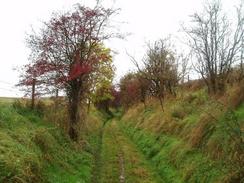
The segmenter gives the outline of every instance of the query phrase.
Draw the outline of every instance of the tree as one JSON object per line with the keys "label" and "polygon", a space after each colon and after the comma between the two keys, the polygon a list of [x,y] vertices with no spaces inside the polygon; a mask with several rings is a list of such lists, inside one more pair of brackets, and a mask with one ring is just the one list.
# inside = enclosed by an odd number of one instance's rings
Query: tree
{"label": "tree", "polygon": [[121,104],[126,108],[130,107],[130,106],[139,101],[139,94],[140,96],[139,88],[139,84],[135,77],[135,74],[133,73],[127,73],[127,74],[123,76],[120,80],[120,85],[119,83],[121,98]]}
{"label": "tree", "polygon": [[110,102],[110,107],[115,109],[118,110],[119,108],[120,106],[121,108],[121,93],[116,85],[113,85],[111,89],[112,100]]}
{"label": "tree", "polygon": [[69,126],[69,135],[72,140],[78,140],[78,133],[79,123],[81,120],[81,101],[84,101],[87,93],[90,89],[92,79],[91,78],[99,72],[100,65],[110,60],[110,55],[103,52],[104,47],[101,46],[103,41],[114,36],[114,34],[109,31],[109,18],[116,12],[111,9],[106,9],[97,4],[94,8],[90,8],[79,5],[77,5],[75,10],[60,14],[54,14],[50,21],[46,22],[45,23],[39,34],[34,32],[29,37],[27,40],[28,44],[32,51],[32,56],[36,63],[43,63],[41,64],[45,69],[45,73],[42,74],[49,80],[55,80],[55,82],[59,84],[66,93],[68,100],[68,105],[70,121]]}
{"label": "tree", "polygon": [[192,17],[192,24],[189,28],[183,27],[184,32],[188,35],[188,44],[192,50],[192,52],[198,61],[194,65],[194,67],[201,76],[205,82],[208,88],[209,93],[217,94],[216,93],[224,90],[226,81],[233,65],[233,64],[239,60],[239,53],[242,47],[242,41],[244,34],[244,15],[242,5],[237,8],[237,12],[236,25],[232,25],[226,14],[222,10],[220,1],[212,1],[212,3],[206,4],[202,13],[196,13],[190,17]]}
{"label": "tree", "polygon": [[88,84],[90,89],[88,93],[87,92],[88,106],[88,113],[89,111],[91,102],[95,102],[99,97],[98,97],[96,92],[100,89],[106,87],[104,88],[109,88],[112,86],[112,82],[115,74],[115,67],[114,67],[112,58],[111,54],[111,50],[101,45],[99,45],[101,48],[101,53],[98,54],[102,54],[107,55],[107,61],[105,62],[101,62],[95,72],[90,76]]}
{"label": "tree", "polygon": [[[184,76],[185,72],[180,72],[179,67],[180,60],[182,61],[182,68],[186,67],[185,63],[185,59],[180,59],[175,52],[172,47],[169,38],[165,38],[155,42],[154,44],[148,44],[148,49],[145,57],[142,63],[142,67],[140,67],[137,61],[132,57],[131,58],[133,62],[136,66],[141,77],[147,80],[151,83],[150,86],[150,90],[151,94],[159,99],[161,106],[163,110],[163,101],[167,92],[168,93],[175,95],[175,87]],[[182,71],[185,71],[185,69],[182,69]]]}
{"label": "tree", "polygon": [[31,63],[25,65],[19,69],[21,74],[19,75],[20,79],[17,85],[19,87],[21,87],[25,94],[25,96],[30,96],[31,98],[31,109],[34,109],[35,105],[35,98],[38,96],[44,95],[50,92],[48,88],[48,87],[45,86],[45,80],[41,77],[43,72],[45,72],[42,68],[40,64],[36,63]]}
{"label": "tree", "polygon": [[130,72],[125,75],[125,76],[121,78],[119,86],[120,86],[120,95],[121,105],[122,105],[126,108],[130,107],[132,105],[137,102],[143,102],[145,107],[146,107],[146,98],[149,94],[150,85],[151,83],[149,81],[142,77],[140,73],[130,73]]}
{"label": "tree", "polygon": [[141,73],[136,73],[136,81],[139,92],[139,96],[140,102],[142,102],[143,103],[145,108],[146,108],[146,99],[147,97],[150,93],[151,82],[149,80],[145,79]]}
{"label": "tree", "polygon": [[243,64],[244,60],[244,36],[243,36],[241,45],[240,60],[240,69],[239,73],[240,71],[238,81],[241,82],[244,78],[244,64],[243,66],[244,62]]}
{"label": "tree", "polygon": [[110,82],[104,82],[100,84],[99,87],[97,87],[93,98],[95,106],[101,111],[104,112],[109,115],[112,116],[112,113],[109,108],[110,107],[110,103],[113,99],[112,90],[112,83]]}

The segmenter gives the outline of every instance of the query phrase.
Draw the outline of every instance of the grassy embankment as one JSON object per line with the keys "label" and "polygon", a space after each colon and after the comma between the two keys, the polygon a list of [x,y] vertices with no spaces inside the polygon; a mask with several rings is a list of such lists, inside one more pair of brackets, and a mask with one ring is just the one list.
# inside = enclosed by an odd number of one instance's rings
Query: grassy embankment
{"label": "grassy embankment", "polygon": [[[223,105],[215,99],[210,98],[204,89],[187,92],[176,98],[168,99],[164,106],[165,110],[163,112],[158,102],[154,99],[148,101],[146,109],[142,104],[136,104],[128,110],[122,118],[120,124],[121,128],[132,140],[156,169],[158,173],[164,181],[169,183],[180,182],[193,182],[191,183],[202,182],[206,183],[209,182],[239,182],[244,181],[243,176],[243,137],[244,115],[244,106],[243,99],[239,99],[243,94],[230,90],[230,95],[224,97],[226,105]],[[233,107],[234,100],[242,100],[242,102],[238,101],[238,105]]]}
{"label": "grassy embankment", "polygon": [[[26,182],[48,182],[52,183],[56,182],[61,183],[65,183],[90,182],[92,176],[93,158],[89,145],[86,146],[71,142],[65,133],[59,128],[49,121],[44,121],[42,116],[38,113],[25,108],[17,108],[12,105],[13,100],[1,98],[0,103],[0,182],[4,183],[19,182],[21,183]],[[93,119],[88,119],[95,123],[98,121],[95,116]]]}

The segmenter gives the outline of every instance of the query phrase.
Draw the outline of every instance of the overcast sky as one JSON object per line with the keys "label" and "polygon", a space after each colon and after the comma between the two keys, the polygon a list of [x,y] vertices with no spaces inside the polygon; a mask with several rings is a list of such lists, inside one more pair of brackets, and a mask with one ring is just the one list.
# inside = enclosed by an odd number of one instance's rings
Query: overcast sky
{"label": "overcast sky", "polygon": [[[114,6],[113,7],[121,9],[120,13],[115,21],[126,22],[120,25],[120,29],[121,33],[132,33],[124,40],[111,40],[107,45],[119,53],[114,56],[114,63],[117,69],[116,72],[116,81],[129,70],[133,70],[133,65],[127,56],[126,51],[140,60],[145,52],[145,42],[149,41],[153,41],[171,34],[180,38],[179,30],[181,22],[189,22],[189,16],[202,8],[203,0],[104,0],[104,5],[108,7]],[[31,26],[38,29],[41,25],[41,21],[49,20],[52,12],[57,11],[71,9],[74,4],[79,3],[90,6],[92,6],[92,0],[18,0],[6,0],[0,2],[0,63],[0,96],[6,96],[13,97],[22,95],[14,85],[18,82],[18,73],[12,68],[28,63],[28,59],[29,51],[26,47],[25,42],[25,36],[29,31]],[[231,8],[239,0],[224,0],[223,3],[226,9]]]}

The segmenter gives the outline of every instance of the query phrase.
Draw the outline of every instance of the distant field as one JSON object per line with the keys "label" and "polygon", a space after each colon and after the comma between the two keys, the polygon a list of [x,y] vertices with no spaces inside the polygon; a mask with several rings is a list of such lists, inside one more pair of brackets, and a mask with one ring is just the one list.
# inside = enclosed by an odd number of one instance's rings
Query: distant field
{"label": "distant field", "polygon": [[19,98],[4,97],[0,97],[0,103],[10,103],[15,102],[13,101]]}
{"label": "distant field", "polygon": [[[0,105],[1,103],[4,104],[2,103],[7,104],[12,103],[17,99],[21,99],[19,98],[15,97],[17,98],[11,97],[0,97]],[[49,97],[45,97],[41,98],[41,99],[44,103],[45,101],[45,104],[50,104],[52,102]],[[40,99],[36,99],[36,101],[40,100]],[[28,100],[30,99],[25,99]]]}

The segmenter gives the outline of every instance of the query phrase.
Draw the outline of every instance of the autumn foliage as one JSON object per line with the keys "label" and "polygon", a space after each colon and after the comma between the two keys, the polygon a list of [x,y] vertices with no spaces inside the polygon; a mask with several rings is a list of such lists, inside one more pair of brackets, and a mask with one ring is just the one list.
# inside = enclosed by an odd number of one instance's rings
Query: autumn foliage
{"label": "autumn foliage", "polygon": [[146,98],[150,96],[150,87],[151,83],[147,80],[142,77],[141,76],[139,73],[127,73],[120,81],[120,95],[121,105],[122,105],[126,108],[127,108],[134,104],[138,102],[143,102],[146,106]]}
{"label": "autumn foliage", "polygon": [[[28,45],[32,51],[31,57],[33,64],[30,68],[34,74],[34,78],[40,77],[45,85],[49,87],[57,87],[66,93],[68,100],[68,107],[70,119],[70,123],[69,135],[74,140],[78,140],[78,130],[82,125],[81,121],[84,120],[80,113],[81,103],[86,101],[87,94],[95,84],[97,78],[102,72],[102,66],[107,65],[109,68],[111,64],[111,56],[109,51],[106,51],[103,41],[114,36],[109,30],[109,18],[113,15],[115,11],[111,9],[106,9],[98,4],[93,8],[90,8],[79,5],[78,4],[74,10],[63,13],[59,13],[53,14],[52,18],[47,22],[45,22],[42,29],[38,33],[34,32],[30,34],[27,40]],[[26,85],[28,81],[26,77],[24,82],[20,84]],[[29,73],[27,69],[25,73]]]}

